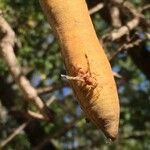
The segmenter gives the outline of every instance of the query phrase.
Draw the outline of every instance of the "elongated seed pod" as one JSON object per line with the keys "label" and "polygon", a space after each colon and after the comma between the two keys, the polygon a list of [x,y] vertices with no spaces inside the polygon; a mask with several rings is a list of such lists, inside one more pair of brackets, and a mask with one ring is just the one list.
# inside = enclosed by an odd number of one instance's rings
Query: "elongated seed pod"
{"label": "elongated seed pod", "polygon": [[50,24],[55,31],[60,43],[62,56],[64,60],[68,76],[67,76],[72,87],[75,95],[80,103],[81,107],[85,113],[86,117],[90,119],[96,126],[102,130],[107,137],[113,140],[115,139],[118,133],[119,115],[119,104],[117,92],[116,87],[112,73],[111,68],[103,49],[97,37],[92,24],[85,1],[86,0],[40,0],[40,3],[47,17]]}

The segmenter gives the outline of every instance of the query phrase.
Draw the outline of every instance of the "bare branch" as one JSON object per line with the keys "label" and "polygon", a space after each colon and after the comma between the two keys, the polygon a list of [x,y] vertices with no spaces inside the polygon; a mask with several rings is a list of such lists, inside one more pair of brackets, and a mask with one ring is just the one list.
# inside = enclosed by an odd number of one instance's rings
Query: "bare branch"
{"label": "bare branch", "polygon": [[140,21],[139,18],[135,17],[137,18],[135,18],[127,23],[126,25],[121,27],[117,30],[112,31],[109,36],[109,40],[110,38],[113,42],[114,41],[129,33],[129,31],[130,31],[137,27],[138,26]]}
{"label": "bare branch", "polygon": [[3,148],[4,147],[12,140],[19,134],[21,133],[28,124],[28,122],[27,122],[25,123],[24,123],[18,127],[15,131],[4,140],[1,142],[0,143],[0,148]]}
{"label": "bare branch", "polygon": [[45,120],[45,117],[39,113],[28,110],[28,115],[32,118],[40,120]]}
{"label": "bare branch", "polygon": [[132,42],[126,43],[120,46],[120,47],[112,56],[109,60],[110,61],[112,61],[119,53],[123,51],[127,51],[129,49],[140,44],[142,41],[141,39],[137,39],[136,41]]}
{"label": "bare branch", "polygon": [[113,71],[113,73],[114,77],[122,79],[121,78],[123,77],[118,73]]}
{"label": "bare branch", "polygon": [[[145,19],[143,14],[141,13],[142,9],[140,10],[136,9],[133,4],[128,1],[120,0],[111,0],[111,2],[114,6],[115,5],[120,8],[124,8],[128,9],[129,12],[132,13],[132,14],[134,18],[128,22],[126,23],[127,24],[121,27],[117,30],[114,30],[110,33],[103,37],[103,39],[107,39],[107,38],[111,40],[112,41],[118,40],[119,39],[123,36],[129,34],[129,32],[136,28],[140,23],[141,22],[145,21],[143,22],[148,26],[149,26],[149,22]],[[148,10],[149,6],[148,5],[148,8],[146,7]]]}
{"label": "bare branch", "polygon": [[64,87],[65,86],[67,85],[50,85],[52,86],[40,87],[36,89],[38,94],[44,94],[52,92],[56,90],[58,90]]}
{"label": "bare branch", "polygon": [[143,19],[144,16],[139,10],[135,8],[135,7],[130,1],[124,0],[111,0],[111,1],[114,5],[118,5],[117,6],[122,8],[123,7],[128,9],[133,15],[133,16],[138,17],[142,17]]}
{"label": "bare branch", "polygon": [[[27,114],[28,112],[28,114],[31,118],[41,120],[45,120],[44,116],[42,114],[28,110]],[[47,100],[46,105],[47,107],[51,105],[54,101],[55,99],[56,101],[56,97],[54,96],[52,96]]]}
{"label": "bare branch", "polygon": [[91,15],[99,11],[100,10],[104,7],[104,4],[102,3],[97,4],[95,7],[94,7],[89,10],[89,14]]}
{"label": "bare branch", "polygon": [[35,148],[32,149],[35,150],[42,150],[43,146],[49,142],[52,138],[60,138],[62,136],[68,131],[77,125],[77,123],[82,119],[82,115],[81,117],[78,118],[78,117],[73,120],[73,121],[69,123],[64,125],[61,129],[57,131],[54,135],[46,137],[43,141],[42,140],[40,144],[39,142],[39,146],[38,144]]}
{"label": "bare branch", "polygon": [[115,6],[111,6],[110,9],[110,13],[113,27],[116,28],[122,27],[121,26],[120,15],[119,8]]}
{"label": "bare branch", "polygon": [[56,96],[52,96],[47,100],[46,105],[49,106],[56,100]]}
{"label": "bare branch", "polygon": [[144,11],[150,9],[150,4],[144,6],[140,9],[142,13]]}
{"label": "bare branch", "polygon": [[13,49],[15,42],[15,34],[14,32],[9,25],[5,19],[1,16],[0,17],[0,32],[2,35],[0,46],[0,53],[9,68],[10,71],[14,79],[22,91],[24,95],[29,102],[33,102],[37,107],[43,115],[47,120],[52,121],[53,117],[50,110],[48,109],[44,103],[40,98],[38,95],[36,90],[32,87],[30,83],[27,79],[23,74],[20,66],[18,63],[15,55]]}

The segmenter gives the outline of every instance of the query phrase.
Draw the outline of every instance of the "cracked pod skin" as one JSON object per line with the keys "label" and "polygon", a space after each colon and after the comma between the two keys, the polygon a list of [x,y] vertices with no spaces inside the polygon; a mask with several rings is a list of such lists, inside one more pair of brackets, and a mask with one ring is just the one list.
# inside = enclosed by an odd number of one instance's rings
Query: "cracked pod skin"
{"label": "cracked pod skin", "polygon": [[111,68],[103,49],[97,37],[92,24],[85,1],[83,0],[40,0],[41,6],[47,17],[50,24],[54,30],[59,40],[62,55],[68,75],[71,77],[69,81],[73,89],[75,95],[77,99],[87,118],[99,128],[103,131],[106,137],[112,140],[116,139],[118,133],[119,117],[120,108],[119,107],[119,102],[115,83]]}

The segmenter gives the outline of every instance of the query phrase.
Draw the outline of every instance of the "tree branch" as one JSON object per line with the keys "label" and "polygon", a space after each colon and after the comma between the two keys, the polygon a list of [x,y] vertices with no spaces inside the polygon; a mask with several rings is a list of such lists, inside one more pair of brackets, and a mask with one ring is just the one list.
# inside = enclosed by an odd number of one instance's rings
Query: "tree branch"
{"label": "tree branch", "polygon": [[115,30],[114,30],[110,33],[103,37],[103,39],[107,38],[111,40],[112,41],[118,40],[119,39],[123,36],[127,34],[134,29],[142,22],[148,26],[149,26],[149,22],[145,19],[143,14],[140,12],[142,12],[142,8],[141,10],[136,9],[133,4],[128,1],[120,0],[111,0],[111,2],[114,6],[115,5],[120,8],[125,8],[133,15],[133,19],[127,22],[126,25],[120,27],[119,29]]}
{"label": "tree branch", "polygon": [[129,49],[134,47],[135,46],[139,45],[142,41],[141,39],[138,39],[132,42],[131,41],[128,43],[124,43],[124,44],[119,47],[121,48],[117,48],[119,49],[113,54],[109,60],[109,61],[113,61],[113,60],[120,52],[127,51]]}
{"label": "tree branch", "polygon": [[20,134],[23,129],[24,131],[24,129],[28,124],[28,122],[27,122],[25,123],[24,123],[21,125],[11,134],[4,140],[0,142],[0,148],[3,148],[4,147],[12,140],[19,134]]}
{"label": "tree branch", "polygon": [[120,18],[120,12],[118,7],[112,5],[110,8],[110,14],[112,22],[112,26],[115,28],[117,28],[121,27],[121,23],[122,25]]}
{"label": "tree branch", "polygon": [[128,22],[127,23],[127,24],[121,27],[117,30],[112,31],[109,35],[108,38],[112,40],[110,41],[114,41],[117,40],[123,36],[127,34],[132,30],[138,26],[140,21],[139,18],[135,17],[135,18]]}
{"label": "tree branch", "polygon": [[91,15],[97,12],[103,8],[104,6],[104,4],[102,3],[100,3],[98,4],[89,10],[89,14]]}
{"label": "tree branch", "polygon": [[40,95],[41,94],[51,93],[51,92],[61,89],[66,86],[68,85],[66,84],[63,84],[59,85],[52,85],[44,87],[40,87],[36,89],[38,94]]}
{"label": "tree branch", "polygon": [[41,149],[45,146],[43,145],[46,145],[51,139],[56,138],[56,139],[62,137],[66,132],[70,130],[77,125],[77,123],[82,119],[82,115],[81,117],[77,118],[79,117],[76,118],[71,122],[67,124],[66,124],[59,130],[53,135],[52,136],[48,136],[35,147],[34,146],[33,150],[43,150]]}
{"label": "tree branch", "polygon": [[5,19],[1,16],[0,17],[0,36],[1,40],[0,47],[0,53],[9,68],[10,71],[14,79],[20,88],[22,90],[23,94],[29,102],[33,102],[40,111],[46,120],[52,121],[53,120],[53,116],[51,112],[48,108],[40,98],[37,93],[37,92],[31,85],[27,79],[23,74],[20,66],[18,63],[15,55],[13,49],[15,43],[15,39],[16,39],[14,31],[12,29]]}

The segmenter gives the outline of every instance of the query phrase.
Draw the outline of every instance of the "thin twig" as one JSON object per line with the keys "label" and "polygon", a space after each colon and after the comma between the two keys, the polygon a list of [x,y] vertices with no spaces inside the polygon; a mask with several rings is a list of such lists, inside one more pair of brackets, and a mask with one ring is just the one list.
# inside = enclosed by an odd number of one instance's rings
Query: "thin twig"
{"label": "thin twig", "polygon": [[67,124],[66,124],[61,128],[59,129],[61,130],[59,130],[53,135],[46,137],[42,142],[41,140],[41,144],[40,142],[35,148],[32,149],[35,150],[42,150],[43,146],[48,143],[51,139],[56,138],[56,139],[61,137],[62,136],[69,130],[76,126],[77,124],[83,117],[81,116],[82,117],[77,118],[79,117],[76,118],[71,122]]}
{"label": "thin twig", "polygon": [[115,5],[121,8],[123,7],[129,10],[133,15],[133,16],[138,17],[142,17],[143,19],[144,15],[142,14],[141,13],[138,9],[135,8],[135,7],[130,1],[126,0],[112,0],[109,2],[111,2]]}
{"label": "thin twig", "polygon": [[128,1],[120,0],[112,0],[109,2],[113,2],[111,3],[121,8],[127,8],[130,13],[132,13],[132,14],[134,18],[128,22],[127,21],[126,25],[120,27],[119,29],[115,30],[114,30],[110,33],[109,33],[102,38],[105,39],[111,39],[109,40],[113,41],[120,39],[123,36],[129,34],[129,32],[136,28],[139,25],[140,21],[144,21],[145,24],[149,25],[149,22],[145,19],[143,14],[141,13],[142,9],[140,10],[136,9],[133,4]]}
{"label": "thin twig", "polygon": [[56,96],[52,96],[46,101],[46,105],[49,106],[56,100]]}
{"label": "thin twig", "polygon": [[139,10],[142,12],[148,9],[150,9],[150,4],[144,6]]}
{"label": "thin twig", "polygon": [[28,112],[27,112],[30,117],[34,119],[43,120],[45,120],[45,118],[42,114],[28,110]]}
{"label": "thin twig", "polygon": [[115,30],[110,33],[108,38],[112,40],[110,41],[114,41],[129,33],[129,32],[138,26],[140,21],[139,18],[135,17],[137,18],[135,18],[130,21],[125,25],[121,27],[117,30]]}
{"label": "thin twig", "polygon": [[121,79],[123,77],[118,73],[113,71],[114,78],[115,77]]}
{"label": "thin twig", "polygon": [[110,9],[110,14],[112,22],[112,26],[115,28],[117,28],[121,27],[120,13],[119,8],[115,6],[111,6]]}
{"label": "thin twig", "polygon": [[[45,117],[41,114],[37,112],[34,112],[30,110],[27,111],[28,114],[31,118],[41,120],[45,120]],[[47,107],[51,105],[54,101],[55,99],[56,101],[56,97],[55,96],[51,96],[46,102],[46,105]]]}
{"label": "thin twig", "polygon": [[121,52],[126,51],[131,48],[138,45],[142,42],[142,39],[137,39],[136,41],[128,43],[126,43],[120,46],[120,48],[118,48],[118,50],[113,54],[109,60],[110,61],[111,61]]}
{"label": "thin twig", "polygon": [[52,91],[58,90],[64,87],[65,86],[67,85],[49,85],[51,86],[44,87],[40,87],[36,89],[38,94],[41,95],[39,94],[44,94],[54,92]]}
{"label": "thin twig", "polygon": [[104,6],[104,4],[102,3],[100,3],[98,4],[89,10],[89,14],[91,15],[97,12],[103,8]]}
{"label": "thin twig", "polygon": [[0,142],[0,148],[3,148],[4,147],[11,141],[19,134],[21,133],[28,124],[30,122],[26,122],[24,123],[18,127],[15,131],[4,140]]}

